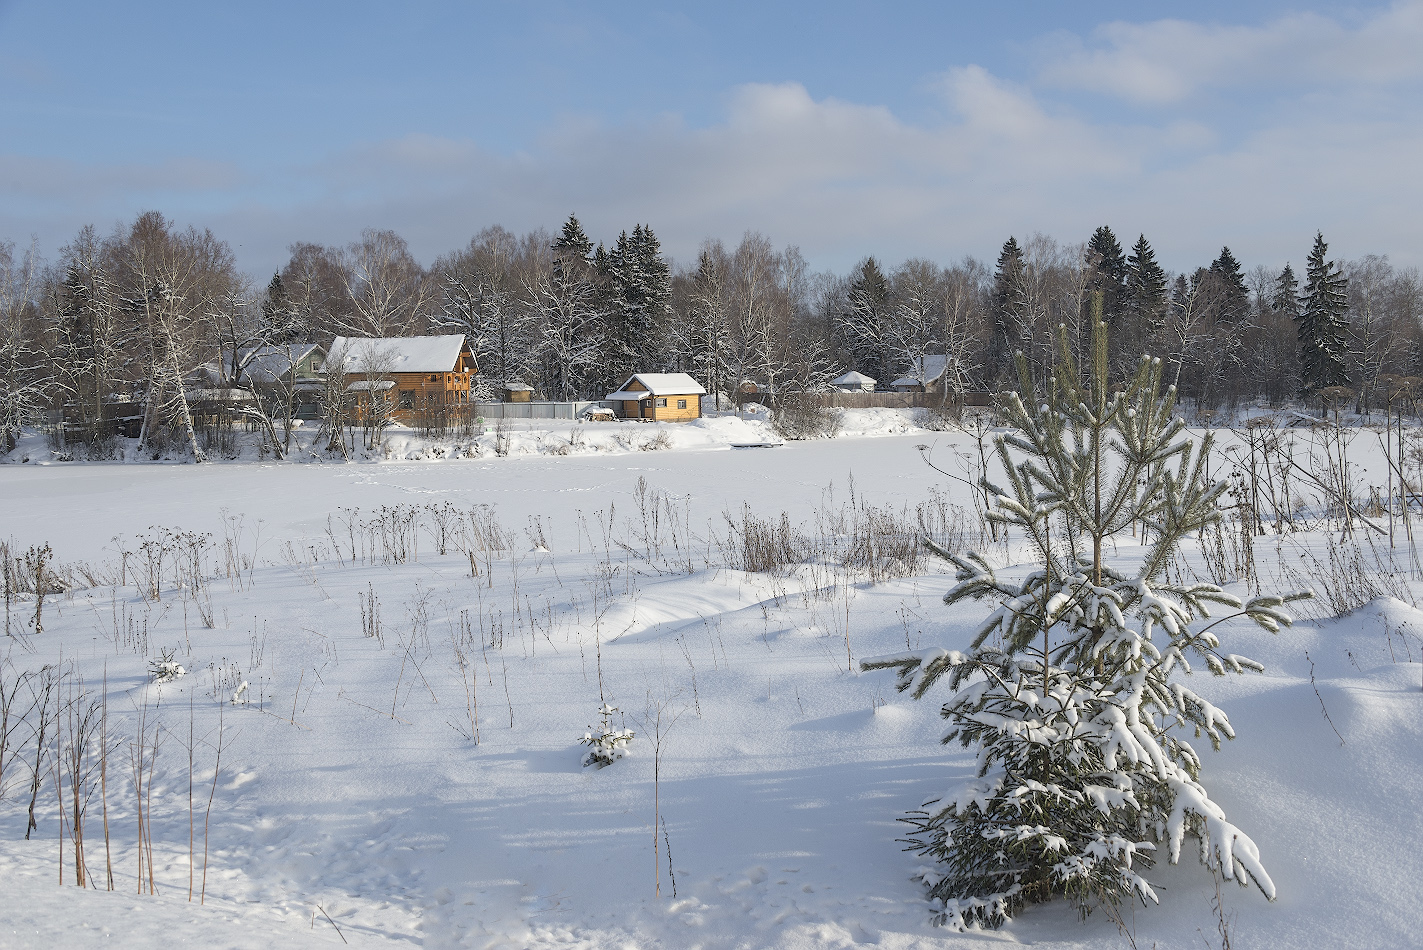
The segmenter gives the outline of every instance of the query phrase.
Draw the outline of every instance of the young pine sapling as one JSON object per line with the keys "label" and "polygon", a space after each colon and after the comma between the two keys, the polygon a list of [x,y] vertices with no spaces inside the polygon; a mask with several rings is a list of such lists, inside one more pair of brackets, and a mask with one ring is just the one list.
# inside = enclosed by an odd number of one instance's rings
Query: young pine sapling
{"label": "young pine sapling", "polygon": [[626,754],[626,749],[634,737],[633,731],[625,728],[615,728],[611,722],[613,714],[619,712],[618,708],[605,702],[599,711],[601,724],[597,727],[590,726],[588,731],[580,740],[580,744],[587,745],[590,749],[585,755],[582,763],[584,767],[593,766],[600,769],[612,764]]}
{"label": "young pine sapling", "polygon": [[[913,828],[905,844],[936,864],[919,872],[944,924],[997,926],[1028,904],[1066,896],[1086,915],[1095,905],[1157,898],[1139,868],[1150,865],[1159,845],[1174,864],[1188,835],[1198,840],[1200,859],[1227,879],[1253,883],[1271,900],[1276,890],[1251,839],[1228,821],[1201,783],[1201,758],[1177,730],[1192,727],[1214,745],[1235,735],[1225,713],[1182,683],[1192,654],[1214,675],[1262,669],[1258,662],[1222,652],[1212,624],[1197,625],[1217,603],[1273,632],[1291,620],[1279,607],[1294,597],[1261,596],[1246,604],[1212,584],[1172,583],[1162,575],[1184,536],[1218,520],[1217,502],[1226,487],[1205,474],[1210,438],[1195,447],[1174,415],[1174,388],[1163,391],[1161,362],[1144,358],[1133,380],[1117,391],[1107,385],[1105,326],[1094,320],[1093,364],[1082,383],[1063,340],[1063,364],[1038,401],[1020,356],[1021,395],[1006,394],[1001,406],[1014,431],[995,440],[1007,487],[990,486],[996,506],[990,517],[1024,537],[1038,566],[1022,581],[1003,581],[981,555],[958,556],[930,545],[958,568],[957,583],[944,598],[950,604],[986,598],[999,604],[980,627],[969,652],[933,649],[865,660],[862,669],[895,668],[900,689],[918,698],[943,677],[955,691],[941,711],[952,726],[944,740],[978,747],[978,773],[959,789],[903,819]],[[1103,546],[1135,522],[1150,526],[1152,540],[1134,571],[1109,566]]]}

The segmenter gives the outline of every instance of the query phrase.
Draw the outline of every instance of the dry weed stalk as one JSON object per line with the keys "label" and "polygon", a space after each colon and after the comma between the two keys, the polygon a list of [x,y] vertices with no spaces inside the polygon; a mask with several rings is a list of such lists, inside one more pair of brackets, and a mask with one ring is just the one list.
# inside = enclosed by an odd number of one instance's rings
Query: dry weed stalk
{"label": "dry weed stalk", "polygon": [[219,705],[219,716],[218,737],[215,749],[214,771],[209,798],[205,812],[204,829],[204,843],[203,862],[199,901],[200,905],[205,903],[205,893],[208,864],[210,819],[220,772],[221,758],[224,745],[225,732],[224,725],[224,714],[225,706]]}
{"label": "dry weed stalk", "polygon": [[[662,821],[660,809],[660,767],[661,755],[669,733],[686,710],[686,705],[674,710],[673,705],[681,691],[663,695],[655,699],[648,689],[643,719],[636,722],[645,734],[650,734],[653,740],[654,758],[654,819],[652,827],[652,839],[654,858],[655,897],[660,899],[661,869],[661,851],[658,840],[658,831]],[[670,855],[670,842],[668,848]]]}

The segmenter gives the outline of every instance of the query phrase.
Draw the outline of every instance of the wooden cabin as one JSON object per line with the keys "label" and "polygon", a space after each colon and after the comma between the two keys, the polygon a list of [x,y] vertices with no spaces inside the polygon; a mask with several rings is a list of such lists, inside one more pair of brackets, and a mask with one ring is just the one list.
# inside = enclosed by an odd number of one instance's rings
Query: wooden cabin
{"label": "wooden cabin", "polygon": [[346,383],[345,390],[353,398],[355,415],[359,419],[370,413],[373,407],[387,413],[396,421],[406,424],[414,422],[419,413],[442,412],[470,405],[471,379],[477,368],[464,334],[438,336],[379,338],[337,337],[330,348],[327,372],[341,372]]}
{"label": "wooden cabin", "polygon": [[701,397],[707,391],[689,375],[684,373],[666,373],[661,374],[637,374],[631,377],[615,392],[606,397],[607,401],[616,403],[619,418],[652,421],[683,422],[701,418]]}

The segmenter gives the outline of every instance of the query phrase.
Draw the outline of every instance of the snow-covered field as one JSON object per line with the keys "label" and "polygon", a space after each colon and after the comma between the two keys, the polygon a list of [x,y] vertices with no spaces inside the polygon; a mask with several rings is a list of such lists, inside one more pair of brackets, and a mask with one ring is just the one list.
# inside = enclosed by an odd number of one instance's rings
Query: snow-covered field
{"label": "snow-covered field", "polygon": [[[127,465],[90,463],[0,465],[0,534],[17,554],[48,541],[62,564],[84,563],[100,582],[45,598],[42,631],[8,641],[6,675],[63,663],[66,697],[107,683],[109,836],[116,893],[79,892],[52,785],[40,790],[35,835],[25,841],[30,768],[8,765],[0,808],[0,946],[272,946],[417,944],[438,947],[951,947],[1016,942],[1055,947],[1220,947],[1216,883],[1193,859],[1149,872],[1163,903],[1127,916],[1128,934],[1098,913],[1083,924],[1063,903],[1031,909],[997,933],[955,934],[933,927],[896,819],[966,775],[972,754],[941,746],[937,704],[895,694],[892,674],[854,672],[860,657],[937,645],[963,648],[982,613],[939,603],[951,577],[933,561],[877,582],[822,559],[776,572],[744,571],[747,509],[761,528],[781,524],[839,553],[872,516],[911,522],[968,502],[964,489],[923,464],[917,445],[934,443],[934,461],[952,472],[966,436],[908,430],[904,417],[857,417],[842,439],[735,450],[730,445],[769,441],[763,424],[730,419],[671,429],[667,448],[638,448],[659,426],[616,427],[629,441],[563,454],[535,449],[502,457],[444,457],[358,464]],[[1267,672],[1194,684],[1228,712],[1240,738],[1205,756],[1203,779],[1230,816],[1258,842],[1280,899],[1226,884],[1218,895],[1235,947],[1415,947],[1423,887],[1423,612],[1382,597],[1341,618],[1308,620],[1275,637],[1243,624],[1226,629],[1226,648],[1264,662]],[[140,854],[131,761],[141,716],[159,744],[150,797],[156,896],[138,893]],[[603,770],[583,769],[581,740],[605,701],[621,709],[612,722],[636,732],[628,756]],[[1329,536],[1322,531],[1256,542],[1262,576],[1327,556]],[[104,888],[105,846],[97,788],[86,816],[86,866]],[[210,533],[204,583],[181,567],[182,532]],[[163,685],[151,681],[148,665],[169,650],[188,673]],[[191,775],[194,874],[200,891],[207,821],[206,905],[189,904]],[[157,591],[148,588],[150,554],[169,544]],[[21,628],[36,606],[30,595],[11,605],[11,623]],[[524,433],[527,445],[552,445],[569,435]],[[459,515],[438,552],[445,503]],[[219,728],[224,746],[209,819]],[[999,544],[990,553],[1011,564],[1017,550]],[[1136,551],[1125,538],[1114,555],[1129,563]]]}

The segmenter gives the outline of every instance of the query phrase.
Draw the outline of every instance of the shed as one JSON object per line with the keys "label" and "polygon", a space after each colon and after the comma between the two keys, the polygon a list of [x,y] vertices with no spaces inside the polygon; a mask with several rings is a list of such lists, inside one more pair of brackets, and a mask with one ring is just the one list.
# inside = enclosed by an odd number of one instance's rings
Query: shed
{"label": "shed", "polygon": [[501,390],[503,401],[507,403],[526,403],[531,402],[534,388],[521,382],[507,382],[502,385]]}
{"label": "shed", "polygon": [[830,385],[840,392],[874,392],[876,380],[856,371],[850,371],[831,381]]}
{"label": "shed", "polygon": [[664,373],[660,374],[634,374],[617,391],[608,395],[606,400],[617,404],[619,417],[658,421],[688,421],[701,417],[700,398],[707,391],[689,375],[684,373]]}
{"label": "shed", "polygon": [[897,392],[935,392],[941,390],[944,373],[947,366],[947,357],[943,355],[925,355],[912,361],[911,367],[907,373],[890,384],[890,388]]}

